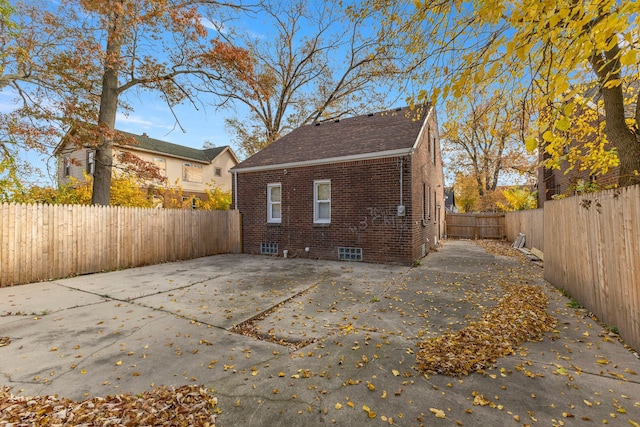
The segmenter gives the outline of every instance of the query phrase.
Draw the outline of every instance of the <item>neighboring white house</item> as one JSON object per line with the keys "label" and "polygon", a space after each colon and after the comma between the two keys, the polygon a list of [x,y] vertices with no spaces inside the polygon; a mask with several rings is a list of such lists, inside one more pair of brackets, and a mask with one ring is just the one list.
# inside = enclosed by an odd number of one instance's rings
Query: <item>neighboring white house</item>
{"label": "neighboring white house", "polygon": [[[176,185],[182,187],[184,197],[195,196],[206,200],[205,190],[210,186],[216,186],[228,192],[232,189],[232,178],[229,170],[240,162],[233,151],[229,146],[225,146],[202,149],[196,149],[167,142],[152,138],[145,133],[138,135],[122,131],[117,131],[123,138],[136,140],[137,144],[114,144],[114,164],[117,170],[118,154],[122,152],[128,152],[145,161],[155,164],[166,179],[166,185],[170,187]],[[70,182],[71,177],[81,181],[85,181],[85,173],[92,175],[95,169],[95,150],[91,144],[69,143],[70,130],[53,152],[58,162],[57,175],[59,185],[64,185]]]}

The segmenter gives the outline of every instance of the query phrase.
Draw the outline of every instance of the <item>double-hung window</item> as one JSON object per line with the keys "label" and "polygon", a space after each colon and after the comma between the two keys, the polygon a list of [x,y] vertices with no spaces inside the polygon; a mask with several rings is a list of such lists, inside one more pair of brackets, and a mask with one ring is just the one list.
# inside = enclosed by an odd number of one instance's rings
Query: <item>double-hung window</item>
{"label": "double-hung window", "polygon": [[331,182],[328,180],[324,180],[320,181],[314,181],[314,223],[321,224],[327,224],[331,222]]}
{"label": "double-hung window", "polygon": [[202,169],[202,165],[189,163],[183,163],[183,181],[188,182],[193,182],[202,183],[203,181]]}
{"label": "double-hung window", "polygon": [[267,185],[267,223],[281,223],[282,214],[281,209],[282,206],[281,201],[281,183],[273,183]]}
{"label": "double-hung window", "polygon": [[87,150],[86,153],[86,170],[87,174],[92,175],[94,174],[95,170],[95,154],[96,154],[95,150]]}

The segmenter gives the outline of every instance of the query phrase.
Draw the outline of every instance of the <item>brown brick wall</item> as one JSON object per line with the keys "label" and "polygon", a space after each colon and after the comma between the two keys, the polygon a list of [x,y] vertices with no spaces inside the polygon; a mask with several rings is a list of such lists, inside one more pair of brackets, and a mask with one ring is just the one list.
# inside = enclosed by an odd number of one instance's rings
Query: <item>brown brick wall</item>
{"label": "brown brick wall", "polygon": [[[543,207],[545,200],[552,200],[554,195],[573,195],[575,186],[581,182],[587,183],[593,180],[599,187],[610,187],[618,184],[619,172],[619,167],[617,166],[610,169],[606,174],[592,175],[590,170],[580,170],[580,161],[576,162],[573,169],[569,170],[569,162],[565,160],[560,165],[560,169],[546,169],[542,166],[538,168],[538,207]],[[570,147],[582,147],[587,143],[595,141],[595,135],[588,135],[584,140],[578,141],[574,139],[570,143]],[[542,162],[551,156],[544,152],[544,145],[539,147],[539,161]],[[579,108],[575,114],[582,114]]]}
{"label": "brown brick wall", "polygon": [[[412,252],[414,260],[422,257],[424,244],[427,252],[445,235],[444,210],[444,197],[443,174],[437,129],[437,125],[434,118],[429,121],[429,126],[421,136],[422,139],[412,157],[412,178],[413,182],[412,193],[412,209],[413,213],[412,230],[413,235]],[[425,197],[424,208],[425,212],[423,222],[423,188]],[[435,144],[429,144],[429,138],[435,138]],[[435,160],[432,152],[435,148]]]}
{"label": "brown brick wall", "polygon": [[[266,172],[242,173],[238,175],[238,207],[243,216],[243,246],[246,253],[260,254],[260,244],[269,242],[278,243],[279,256],[285,248],[291,256],[327,259],[338,259],[338,246],[363,248],[363,261],[390,263],[412,263],[412,256],[410,185],[410,162],[404,161],[403,184],[404,202],[407,206],[406,217],[398,217],[396,213],[400,198],[400,158],[391,158],[288,169],[286,173],[282,169]],[[331,223],[326,225],[313,224],[313,181],[331,179]],[[282,224],[267,224],[266,184],[280,182],[282,186]],[[309,254],[304,251],[305,246],[310,248]]]}
{"label": "brown brick wall", "polygon": [[[261,243],[277,243],[279,257],[286,248],[290,257],[299,257],[337,260],[339,246],[361,248],[364,262],[411,264],[422,256],[422,245],[426,243],[426,252],[436,244],[435,240],[444,234],[444,206],[440,152],[436,156],[436,164],[432,162],[425,134],[423,142],[412,156],[350,162],[238,174],[238,207],[243,219],[243,249],[245,253],[261,254]],[[313,196],[314,180],[331,180],[331,224],[313,224]],[[280,224],[267,224],[267,184],[280,183],[282,192],[282,218]],[[431,213],[422,225],[422,182],[430,187],[432,202]],[[400,170],[402,166],[402,202],[406,208],[405,217],[397,216],[397,208],[400,203]],[[440,205],[440,213],[435,211]]]}

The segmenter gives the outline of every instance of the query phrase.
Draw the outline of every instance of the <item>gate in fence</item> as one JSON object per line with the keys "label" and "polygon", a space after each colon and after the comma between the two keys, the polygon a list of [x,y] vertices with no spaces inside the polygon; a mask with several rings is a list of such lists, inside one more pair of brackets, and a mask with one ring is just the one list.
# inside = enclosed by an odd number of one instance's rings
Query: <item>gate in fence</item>
{"label": "gate in fence", "polygon": [[501,239],[505,238],[505,213],[498,214],[494,213],[452,213],[446,212],[446,233],[448,238],[483,239]]}

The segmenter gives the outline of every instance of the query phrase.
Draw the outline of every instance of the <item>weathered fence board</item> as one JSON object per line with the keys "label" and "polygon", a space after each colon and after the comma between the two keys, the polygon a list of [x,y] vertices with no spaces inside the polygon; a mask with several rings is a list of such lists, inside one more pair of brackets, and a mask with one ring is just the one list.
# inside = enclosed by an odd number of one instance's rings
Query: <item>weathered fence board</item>
{"label": "weathered fence board", "polygon": [[0,204],[0,287],[108,270],[193,258],[223,253],[241,253],[241,223],[239,211],[209,211],[166,209],[149,209],[76,205]]}
{"label": "weathered fence board", "polygon": [[502,239],[505,237],[504,224],[505,215],[503,213],[497,214],[475,213],[468,214],[452,213],[446,212],[446,233],[448,238],[486,239]]}

